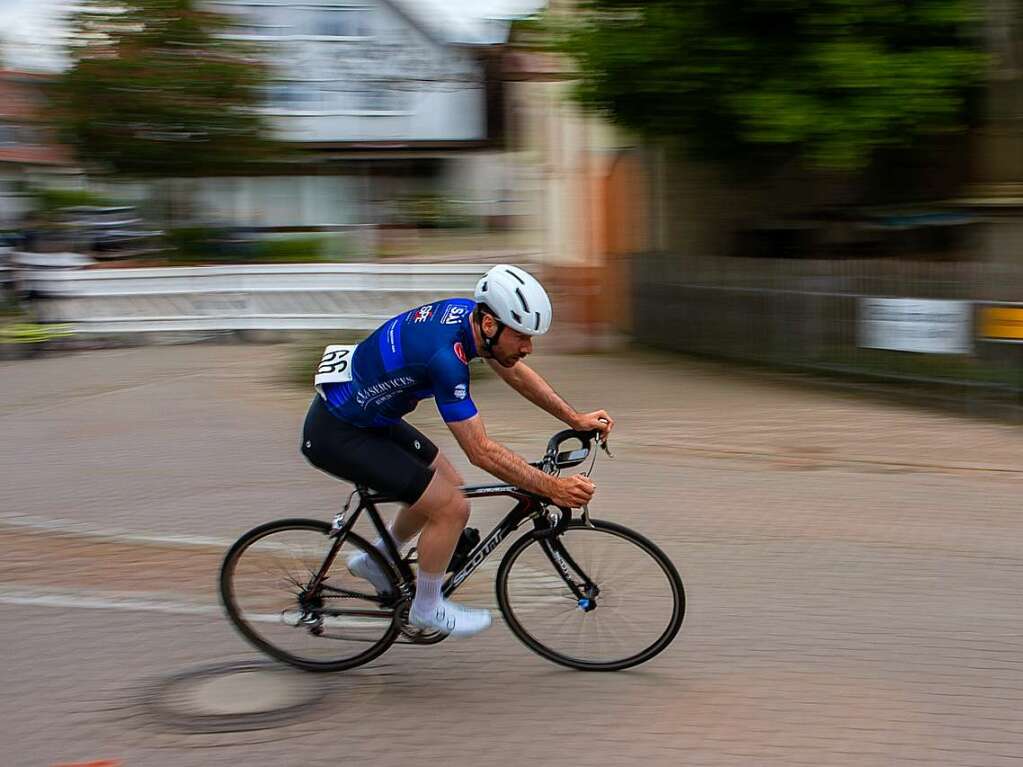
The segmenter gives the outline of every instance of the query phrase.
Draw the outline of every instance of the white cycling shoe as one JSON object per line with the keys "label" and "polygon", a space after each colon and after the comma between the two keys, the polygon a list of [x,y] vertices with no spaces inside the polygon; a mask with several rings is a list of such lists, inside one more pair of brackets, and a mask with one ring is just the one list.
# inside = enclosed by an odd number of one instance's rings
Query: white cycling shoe
{"label": "white cycling shoe", "polygon": [[468,637],[479,633],[490,627],[492,620],[490,611],[486,609],[467,607],[448,600],[441,600],[429,615],[420,615],[417,611],[415,604],[411,607],[409,615],[409,622],[418,628],[436,631],[456,637]]}
{"label": "white cycling shoe", "polygon": [[392,589],[391,580],[387,573],[383,572],[378,564],[364,551],[350,556],[347,560],[347,568],[352,575],[370,582],[379,594],[388,594]]}

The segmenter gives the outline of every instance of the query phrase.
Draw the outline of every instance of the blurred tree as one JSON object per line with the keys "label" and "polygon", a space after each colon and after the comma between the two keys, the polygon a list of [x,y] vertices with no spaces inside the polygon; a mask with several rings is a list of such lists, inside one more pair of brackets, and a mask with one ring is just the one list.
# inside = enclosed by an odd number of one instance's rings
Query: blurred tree
{"label": "blurred tree", "polygon": [[80,9],[72,24],[72,68],[56,82],[59,106],[57,118],[81,158],[126,174],[148,176],[208,174],[246,161],[264,159],[275,147],[268,138],[262,118],[253,108],[261,103],[260,87],[266,74],[256,52],[222,36],[229,26],[226,19],[198,8],[193,0],[127,0],[121,3],[91,2]]}
{"label": "blurred tree", "polygon": [[854,171],[866,167],[877,148],[902,145],[921,135],[962,129],[969,92],[984,77],[986,58],[980,50],[979,25],[984,16],[977,0],[650,0],[586,0],[558,37],[558,46],[576,60],[581,78],[576,94],[583,104],[606,112],[620,125],[657,138],[679,137],[698,155],[727,165],[800,156],[816,168]]}

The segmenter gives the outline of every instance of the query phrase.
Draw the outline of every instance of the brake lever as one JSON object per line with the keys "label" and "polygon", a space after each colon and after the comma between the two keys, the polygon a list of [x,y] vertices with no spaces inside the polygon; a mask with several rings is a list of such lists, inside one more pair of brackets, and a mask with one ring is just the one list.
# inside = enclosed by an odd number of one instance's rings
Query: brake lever
{"label": "brake lever", "polygon": [[[614,458],[613,454],[610,450],[608,444],[609,434],[601,439],[598,437],[597,441],[600,446],[608,456],[610,458]],[[600,422],[605,424],[609,424],[609,420],[602,418],[601,417]]]}

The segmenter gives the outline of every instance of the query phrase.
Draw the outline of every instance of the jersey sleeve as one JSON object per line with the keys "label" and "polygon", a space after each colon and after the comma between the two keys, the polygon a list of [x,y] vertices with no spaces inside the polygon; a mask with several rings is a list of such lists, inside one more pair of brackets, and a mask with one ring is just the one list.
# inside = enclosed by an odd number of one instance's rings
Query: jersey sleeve
{"label": "jersey sleeve", "polygon": [[454,349],[439,351],[431,361],[429,367],[434,397],[443,420],[448,423],[466,420],[476,415],[478,411],[470,396],[469,389],[469,367],[456,353]]}

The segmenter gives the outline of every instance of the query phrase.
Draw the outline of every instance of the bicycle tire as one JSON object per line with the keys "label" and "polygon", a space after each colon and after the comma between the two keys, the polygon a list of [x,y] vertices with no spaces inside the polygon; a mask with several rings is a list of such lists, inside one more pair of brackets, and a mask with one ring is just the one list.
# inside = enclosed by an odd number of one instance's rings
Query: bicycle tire
{"label": "bicycle tire", "polygon": [[[225,556],[219,575],[219,590],[222,603],[232,624],[254,646],[271,657],[303,670],[318,672],[342,671],[368,663],[386,651],[397,639],[400,633],[400,623],[396,609],[389,626],[379,639],[363,651],[351,656],[320,661],[302,657],[281,648],[261,635],[244,617],[237,600],[234,579],[239,561],[254,544],[276,533],[299,530],[323,534],[323,557],[329,552],[332,540],[329,536],[331,526],[324,521],[308,519],[285,519],[264,524],[245,533],[234,543]],[[389,574],[392,593],[398,593],[398,579],[391,566],[378,551],[363,538],[354,533],[348,533],[344,543],[368,553],[381,568]]]}
{"label": "bicycle tire", "polygon": [[[614,671],[626,669],[648,661],[667,648],[681,629],[685,613],[685,594],[683,582],[673,563],[656,544],[637,532],[612,522],[591,520],[591,526],[580,520],[572,520],[558,538],[563,539],[571,531],[591,530],[615,536],[642,549],[659,567],[670,586],[673,602],[671,616],[664,629],[652,643],[625,657],[599,661],[581,659],[554,650],[531,633],[516,614],[516,610],[509,595],[509,577],[520,556],[531,546],[539,546],[544,539],[538,532],[532,531],[518,539],[503,557],[496,578],[497,600],[504,619],[515,636],[532,651],[557,664],[578,670],[595,671]],[[549,561],[550,572],[560,581],[561,576]],[[566,593],[569,589],[561,582]],[[566,549],[571,553],[570,544]]]}

